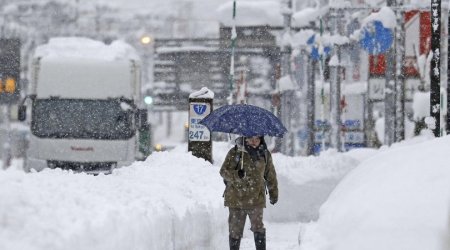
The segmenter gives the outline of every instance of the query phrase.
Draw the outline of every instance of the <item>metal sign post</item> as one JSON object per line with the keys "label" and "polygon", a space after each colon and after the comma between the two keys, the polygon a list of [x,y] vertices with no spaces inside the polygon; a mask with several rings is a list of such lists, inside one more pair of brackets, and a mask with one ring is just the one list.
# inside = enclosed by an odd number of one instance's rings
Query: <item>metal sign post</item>
{"label": "metal sign post", "polygon": [[213,108],[213,99],[207,98],[189,98],[189,116],[188,129],[189,127],[188,136],[188,151],[192,152],[192,155],[202,158],[212,163],[212,146],[211,133],[208,128],[198,123],[209,114],[210,114]]}
{"label": "metal sign post", "polygon": [[11,142],[10,144],[11,139],[11,135],[10,130],[11,130],[10,121],[11,110],[9,105],[7,106],[3,106],[3,115],[4,113],[3,121],[4,125],[3,130],[4,128],[5,133],[2,151],[2,157],[3,169],[4,169],[8,168],[11,164]]}

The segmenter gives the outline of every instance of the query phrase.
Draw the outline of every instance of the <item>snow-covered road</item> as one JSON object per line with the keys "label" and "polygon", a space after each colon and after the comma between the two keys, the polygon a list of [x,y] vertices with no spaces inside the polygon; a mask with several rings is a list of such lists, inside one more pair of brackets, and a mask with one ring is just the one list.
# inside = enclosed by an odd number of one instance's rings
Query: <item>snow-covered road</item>
{"label": "snow-covered road", "polygon": [[[25,173],[16,166],[0,172],[0,250],[125,250],[226,250],[228,246],[227,210],[223,205],[222,194],[225,187],[218,171],[230,146],[226,143],[214,143],[214,164],[192,156],[184,144],[168,152],[154,153],[143,162],[136,162],[130,166],[117,169],[110,175],[95,176],[48,169],[38,173]],[[450,136],[440,139],[429,141],[417,140],[413,143],[378,150],[362,149],[344,153],[329,151],[313,157],[290,157],[278,154],[273,155],[279,181],[280,199],[275,206],[269,205],[264,214],[267,233],[267,250],[319,250],[330,249],[367,250],[395,250],[399,249],[418,250],[448,250],[450,246],[450,169],[448,165],[448,153],[450,149]],[[254,240],[247,221],[241,250],[254,249]],[[300,231],[302,245],[297,245]],[[307,223],[318,218],[320,206],[320,219]]]}
{"label": "snow-covered road", "polygon": [[[223,182],[218,172],[228,150],[233,146],[226,143],[215,143],[213,150],[214,165],[192,156],[187,150],[187,145],[182,145],[169,152],[154,153],[145,162],[137,162],[130,166],[115,170],[113,174],[94,176],[49,169],[42,172],[25,174],[19,169],[11,168],[0,173],[0,250],[35,250],[46,249],[83,250],[163,249],[198,250],[227,249],[228,243],[227,222],[228,210],[224,208],[222,195],[224,188]],[[317,210],[339,179],[358,164],[359,160],[353,156],[332,152],[328,152],[319,157],[289,157],[274,153],[274,161],[279,179],[280,199],[276,206],[269,206],[265,211],[265,222],[267,226],[268,249],[296,249],[300,221],[317,217]],[[244,238],[242,242],[243,249],[252,249],[254,242],[247,222]]]}
{"label": "snow-covered road", "polygon": [[[298,239],[299,229],[300,222],[295,222],[281,223],[274,223],[270,222],[265,224],[267,232],[267,249],[274,250],[284,250],[299,249]],[[244,232],[244,237],[241,243],[241,250],[254,250],[255,246],[253,238],[253,235],[249,229]],[[250,226],[246,226],[247,229]]]}

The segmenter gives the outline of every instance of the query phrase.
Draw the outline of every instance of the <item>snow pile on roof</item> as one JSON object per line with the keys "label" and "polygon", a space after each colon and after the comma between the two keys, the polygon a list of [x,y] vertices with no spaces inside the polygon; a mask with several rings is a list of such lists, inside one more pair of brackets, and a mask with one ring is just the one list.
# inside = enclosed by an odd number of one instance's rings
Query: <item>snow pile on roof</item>
{"label": "snow pile on roof", "polygon": [[298,32],[294,34],[292,39],[293,43],[292,46],[294,47],[303,46],[307,45],[307,41],[314,35],[317,33],[313,30],[307,29],[303,30],[301,30]]}
{"label": "snow pile on roof", "polygon": [[350,250],[394,250],[398,249],[419,250],[440,250],[449,249],[450,239],[450,169],[448,165],[448,152],[450,152],[450,136],[445,137],[410,145],[389,149],[365,161],[352,171],[343,179],[320,209],[320,217],[317,223],[312,223],[303,227],[301,235],[301,250],[345,249]]}
{"label": "snow pile on roof", "polygon": [[[275,27],[283,26],[283,17],[281,13],[281,7],[279,1],[238,1],[236,4],[236,16],[235,20],[236,26],[263,26],[267,25]],[[233,24],[232,16],[233,10],[233,3],[234,2],[230,1],[220,6],[217,10],[219,22],[223,25],[230,28]]]}
{"label": "snow pile on roof", "polygon": [[55,38],[51,38],[48,43],[37,47],[35,52],[34,57],[59,58],[85,58],[103,60],[111,61],[128,59],[139,60],[137,53],[132,46],[122,41],[117,40],[108,45],[107,45],[102,42],[82,37],[59,37]]}
{"label": "snow pile on roof", "polygon": [[292,26],[294,27],[298,27],[298,28],[311,26],[311,22],[317,21],[320,17],[325,15],[328,11],[330,7],[325,7],[321,8],[305,8],[300,11],[297,12],[292,15]]}
{"label": "snow pile on roof", "polygon": [[371,14],[363,20],[361,27],[365,27],[367,23],[374,21],[378,21],[382,22],[383,26],[386,28],[394,29],[396,26],[396,17],[394,11],[390,8],[385,6],[381,8],[378,12],[375,12]]}

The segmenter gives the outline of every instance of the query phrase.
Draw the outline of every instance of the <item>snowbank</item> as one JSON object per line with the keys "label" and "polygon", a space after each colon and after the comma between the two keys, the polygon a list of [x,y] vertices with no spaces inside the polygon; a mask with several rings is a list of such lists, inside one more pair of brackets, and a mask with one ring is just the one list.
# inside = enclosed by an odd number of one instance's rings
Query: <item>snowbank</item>
{"label": "snowbank", "polygon": [[395,250],[399,249],[418,250],[440,250],[449,249],[450,237],[450,169],[448,165],[448,152],[450,152],[450,136],[411,145],[403,145],[391,148],[364,162],[344,178],[332,193],[327,201],[320,209],[320,218],[317,223],[312,223],[304,227],[301,234],[302,250],[323,250],[328,249],[363,250]]}
{"label": "snowbank", "polygon": [[[280,198],[276,206],[268,206],[265,218],[270,221],[279,222],[299,221],[306,222],[317,219],[320,206],[325,202],[331,192],[344,175],[359,164],[360,160],[356,157],[346,154],[339,153],[333,150],[324,151],[320,156],[300,157],[291,157],[280,154],[276,154],[273,156],[278,178]],[[368,157],[369,153],[365,153],[365,157]],[[361,154],[359,159],[365,158]]]}
{"label": "snowbank", "polygon": [[[208,249],[226,249],[228,232],[227,221],[228,211],[223,206],[223,197],[224,185],[218,171],[231,145],[215,142],[213,148],[214,164],[192,156],[187,150],[186,143],[168,152],[154,153],[143,162],[137,162],[130,166],[115,170],[112,174],[95,176],[58,170],[47,170],[37,173],[25,173],[14,167],[0,173],[0,249],[5,250],[28,249],[104,250],[141,249]],[[272,221],[301,220],[309,221],[317,214],[317,210],[342,176],[360,162],[352,156],[329,151],[318,157],[289,157],[278,154],[273,155],[279,179],[280,199],[276,206],[270,206],[267,210],[266,220]]]}
{"label": "snowbank", "polygon": [[[2,202],[0,208],[0,249],[158,249],[191,249],[192,244],[209,246],[211,241],[217,241],[216,237],[226,235],[225,212],[221,199],[223,184],[217,170],[204,160],[193,157],[188,153],[172,155],[166,152],[152,154],[145,162],[137,162],[129,167],[118,169],[110,176],[94,176],[58,170],[48,170],[38,173],[28,174],[15,170],[0,171],[0,195]],[[202,233],[191,234],[198,231]]]}

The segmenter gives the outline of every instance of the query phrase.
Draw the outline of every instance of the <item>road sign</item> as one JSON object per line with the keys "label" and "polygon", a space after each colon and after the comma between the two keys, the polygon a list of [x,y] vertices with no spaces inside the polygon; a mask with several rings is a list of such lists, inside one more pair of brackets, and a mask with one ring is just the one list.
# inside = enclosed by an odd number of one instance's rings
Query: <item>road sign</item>
{"label": "road sign", "polygon": [[360,42],[361,47],[367,51],[372,55],[376,55],[381,54],[387,51],[391,46],[393,42],[393,33],[391,29],[384,27],[381,21],[376,20],[369,23],[362,29],[362,36]]}
{"label": "road sign", "polygon": [[[320,37],[317,39],[316,40],[316,36],[314,33],[307,41],[307,45],[311,46],[311,51],[310,56],[315,60],[320,60],[321,56],[324,58],[329,56],[331,52],[331,47],[329,46],[325,46],[323,45]],[[323,46],[323,48],[320,47]]]}
{"label": "road sign", "polygon": [[[188,151],[192,152],[192,155],[198,157],[202,158],[208,161],[212,162],[212,141],[211,134],[208,128],[198,123],[209,114],[210,114],[213,108],[213,97],[189,97],[189,118],[188,125],[189,129],[188,134]],[[190,94],[193,95],[194,93]]]}
{"label": "road sign", "polygon": [[211,107],[209,103],[198,103],[192,102],[191,104],[190,102],[189,121],[189,141],[209,141],[210,139],[210,132],[208,128],[203,125],[199,124],[199,122],[211,112]]}

